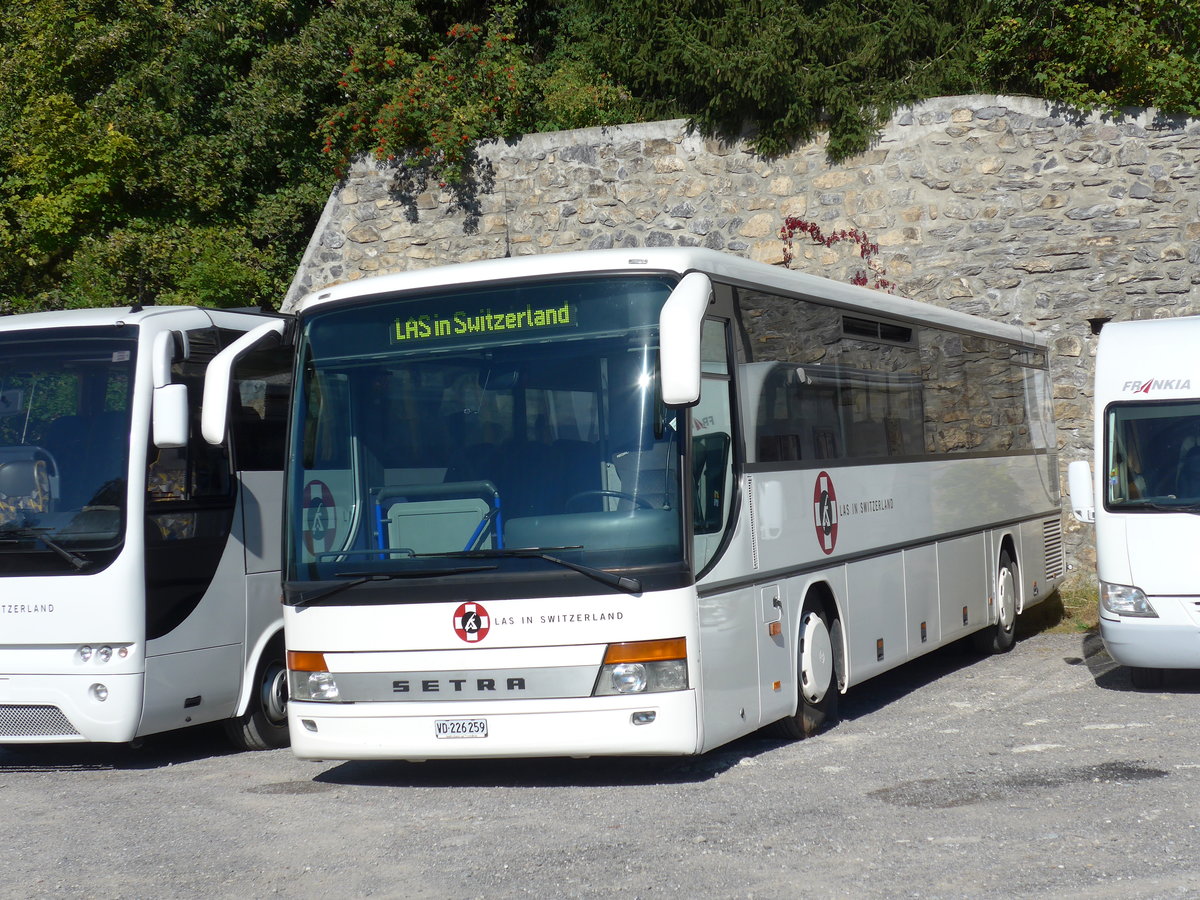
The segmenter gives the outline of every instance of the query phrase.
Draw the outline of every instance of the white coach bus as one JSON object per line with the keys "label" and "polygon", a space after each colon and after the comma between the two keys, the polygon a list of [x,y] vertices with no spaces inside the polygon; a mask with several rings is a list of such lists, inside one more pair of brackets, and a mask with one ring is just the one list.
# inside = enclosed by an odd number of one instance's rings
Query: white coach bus
{"label": "white coach bus", "polygon": [[1094,399],[1094,471],[1086,460],[1069,464],[1071,503],[1077,520],[1095,523],[1099,595],[1099,629],[1106,648],[1115,661],[1130,668],[1134,686],[1150,689],[1162,685],[1165,669],[1200,669],[1200,576],[1193,551],[1200,539],[1200,362],[1195,355],[1200,336],[1200,316],[1106,324],[1100,333],[1095,366]]}
{"label": "white coach bus", "polygon": [[[840,692],[906,661],[970,634],[997,651],[1012,645],[1016,615],[1052,593],[1065,568],[1045,345],[1029,331],[705,250],[640,249],[537,256],[466,264],[357,281],[308,296],[298,308],[296,375],[287,478],[284,596],[293,750],[306,759],[697,754],[773,722],[784,735],[804,736],[835,720]],[[205,406],[205,435],[221,436],[217,399]],[[205,389],[227,394],[214,362]]]}
{"label": "white coach bus", "polygon": [[187,725],[224,720],[233,739],[247,749],[287,745],[286,692],[279,583],[281,485],[291,353],[277,346],[247,356],[238,371],[234,439],[213,447],[200,438],[199,411],[203,373],[212,356],[257,325],[285,320],[260,314],[178,307],[124,308],[27,314],[0,318],[0,744],[64,742],[124,742]]}

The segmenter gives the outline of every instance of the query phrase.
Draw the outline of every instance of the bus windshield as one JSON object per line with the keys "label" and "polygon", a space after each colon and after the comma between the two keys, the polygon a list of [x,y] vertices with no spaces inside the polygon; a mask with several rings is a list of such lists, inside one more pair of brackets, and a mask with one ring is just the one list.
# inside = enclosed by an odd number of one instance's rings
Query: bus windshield
{"label": "bus windshield", "polygon": [[681,509],[681,446],[673,412],[661,405],[656,367],[658,315],[673,283],[663,276],[592,276],[478,288],[316,308],[306,320],[301,339],[289,514],[302,520],[289,549],[288,599],[299,603],[325,596],[355,603],[358,593],[337,586],[404,579],[400,600],[446,599],[468,579],[474,592],[499,583],[534,597],[679,585],[686,577]]}
{"label": "bus windshield", "polygon": [[0,575],[85,574],[99,570],[114,559],[123,542],[130,431],[130,402],[136,353],[136,327],[126,327],[120,332],[78,328],[15,331],[0,334]]}
{"label": "bus windshield", "polygon": [[1108,408],[1104,466],[1107,473],[1105,502],[1108,509],[1160,511],[1200,510],[1200,401],[1180,401],[1115,404]]}

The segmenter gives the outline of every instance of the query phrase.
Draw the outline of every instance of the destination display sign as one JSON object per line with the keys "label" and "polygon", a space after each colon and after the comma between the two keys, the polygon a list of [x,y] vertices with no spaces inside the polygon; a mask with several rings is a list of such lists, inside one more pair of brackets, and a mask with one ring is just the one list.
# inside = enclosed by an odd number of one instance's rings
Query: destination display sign
{"label": "destination display sign", "polygon": [[660,311],[677,280],[666,274],[641,274],[633,275],[598,274],[496,284],[468,284],[426,294],[408,293],[390,297],[375,297],[368,303],[333,303],[315,306],[305,314],[307,350],[314,362],[368,358],[379,354],[438,353],[458,348],[569,341],[588,336],[628,334],[631,329],[654,329],[658,324]]}
{"label": "destination display sign", "polygon": [[547,307],[527,305],[522,308],[498,311],[489,306],[481,309],[458,310],[449,314],[420,314],[394,318],[391,328],[390,341],[394,344],[403,343],[407,344],[473,335],[486,336],[508,333],[528,332],[578,327],[578,308],[573,304],[567,303],[560,306]]}

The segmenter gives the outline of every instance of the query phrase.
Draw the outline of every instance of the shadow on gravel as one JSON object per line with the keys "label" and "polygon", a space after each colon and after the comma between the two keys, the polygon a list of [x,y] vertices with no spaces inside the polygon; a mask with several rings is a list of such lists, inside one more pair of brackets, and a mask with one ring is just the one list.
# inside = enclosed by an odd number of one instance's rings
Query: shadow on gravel
{"label": "shadow on gravel", "polygon": [[230,755],[239,752],[233,748],[220,725],[205,725],[148,737],[136,745],[126,744],[25,744],[0,746],[0,774],[26,772],[120,770],[139,770],[156,769],[187,762]]}
{"label": "shadow on gravel", "polygon": [[754,758],[785,745],[786,741],[751,735],[697,757],[619,757],[520,759],[441,760],[416,763],[397,761],[352,761],[343,763],[314,777],[313,781],[339,785],[382,787],[612,787],[645,785],[698,783],[710,780],[739,765],[753,764]]}
{"label": "shadow on gravel", "polygon": [[1119,692],[1193,694],[1200,693],[1200,669],[1163,670],[1163,684],[1156,688],[1138,688],[1132,684],[1130,669],[1115,662],[1104,648],[1102,639],[1096,631],[1082,636],[1080,658],[1067,658],[1068,663],[1076,665],[1086,665],[1096,685],[1102,689]]}
{"label": "shadow on gravel", "polygon": [[852,721],[871,714],[903,697],[945,677],[982,663],[990,657],[975,650],[968,638],[938,649],[854,687],[840,699],[840,719]]}
{"label": "shadow on gravel", "polygon": [[[945,677],[984,663],[991,657],[991,653],[982,653],[973,646],[972,639],[968,637],[938,649],[854,687],[840,700],[841,720],[854,720],[873,713],[903,697]],[[1020,652],[1020,644],[1056,626],[1063,620],[1064,610],[1060,595],[1056,593],[1021,615],[1016,623],[1016,644],[1010,652]]]}

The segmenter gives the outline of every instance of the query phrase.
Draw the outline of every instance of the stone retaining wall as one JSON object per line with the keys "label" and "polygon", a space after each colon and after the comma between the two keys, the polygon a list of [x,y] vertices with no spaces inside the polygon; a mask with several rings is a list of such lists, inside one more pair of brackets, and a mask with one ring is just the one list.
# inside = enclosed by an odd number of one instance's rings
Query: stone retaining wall
{"label": "stone retaining wall", "polygon": [[[846,281],[860,273],[894,283],[896,293],[999,320],[1032,326],[1050,338],[1061,463],[1090,456],[1093,320],[1176,316],[1200,311],[1200,216],[1196,189],[1200,172],[1200,121],[1158,120],[1152,111],[1138,110],[1117,120],[1075,115],[1029,97],[968,96],[932,100],[898,113],[872,150],[838,165],[829,165],[820,139],[780,158],[760,158],[741,144],[705,139],[677,121],[539,134],[479,149],[486,176],[475,196],[462,197],[442,188],[407,195],[394,186],[392,171],[360,162],[333,193],[288,295],[285,310],[307,291],[375,274],[499,256],[627,246],[705,246],[776,264],[785,262],[780,228],[788,215],[814,223],[826,234],[855,227],[880,247],[867,268],[854,240],[819,246],[803,234],[794,239],[791,267]],[[1066,527],[1073,565],[1088,572],[1095,558],[1089,533],[1067,516]]]}

